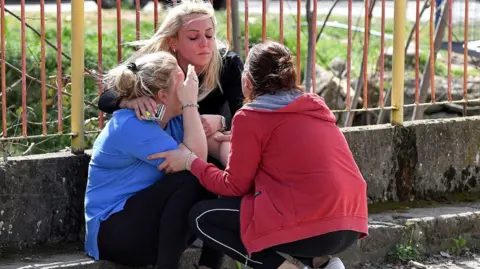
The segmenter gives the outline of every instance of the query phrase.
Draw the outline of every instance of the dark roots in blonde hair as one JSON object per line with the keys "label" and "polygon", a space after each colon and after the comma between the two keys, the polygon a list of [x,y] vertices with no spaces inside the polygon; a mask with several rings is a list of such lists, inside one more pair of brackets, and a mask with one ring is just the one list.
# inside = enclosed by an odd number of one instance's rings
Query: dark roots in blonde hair
{"label": "dark roots in blonde hair", "polygon": [[255,45],[250,51],[245,63],[244,70],[245,75],[250,79],[253,85],[253,88],[251,96],[247,97],[247,102],[252,100],[261,95],[268,94],[273,94],[279,91],[286,91],[295,90],[304,91],[301,87],[296,84],[296,70],[293,56],[289,49],[280,43],[268,41],[267,42]]}
{"label": "dark roots in blonde hair", "polygon": [[156,52],[142,55],[142,56],[132,61],[118,65],[117,67],[109,71],[104,78],[104,82],[107,89],[115,89],[118,94],[124,98],[131,99],[145,96],[150,97],[155,97],[159,90],[167,90],[170,88],[171,84],[172,73],[178,66],[176,58],[168,52]]}

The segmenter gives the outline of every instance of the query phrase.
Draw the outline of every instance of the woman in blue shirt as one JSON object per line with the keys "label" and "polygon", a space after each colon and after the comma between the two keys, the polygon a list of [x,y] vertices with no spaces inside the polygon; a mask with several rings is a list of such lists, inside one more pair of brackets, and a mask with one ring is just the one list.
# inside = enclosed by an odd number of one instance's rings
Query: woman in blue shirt
{"label": "woman in blue shirt", "polygon": [[189,64],[186,78],[175,57],[167,52],[157,52],[144,55],[126,64],[122,64],[109,72],[105,78],[106,84],[128,100],[144,96],[152,97],[158,105],[163,105],[165,109],[160,112],[157,120],[138,120],[134,110],[126,109],[117,110],[95,141],[89,168],[88,182],[85,199],[86,236],[85,249],[88,255],[96,259],[104,259],[131,266],[155,265],[159,268],[171,269],[178,268],[179,259],[186,248],[189,235],[187,220],[188,212],[196,202],[206,199],[208,193],[191,173],[166,174],[156,168],[163,160],[148,160],[147,156],[159,152],[175,149],[182,143],[198,156],[206,160],[207,155],[207,142],[198,110],[197,100],[198,92],[198,80],[194,67]]}

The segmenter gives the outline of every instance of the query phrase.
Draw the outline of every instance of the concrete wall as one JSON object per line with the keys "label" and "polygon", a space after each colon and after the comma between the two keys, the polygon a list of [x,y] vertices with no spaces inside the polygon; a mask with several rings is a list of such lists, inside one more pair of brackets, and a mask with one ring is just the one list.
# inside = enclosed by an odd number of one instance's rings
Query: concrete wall
{"label": "concrete wall", "polygon": [[[343,130],[358,164],[368,184],[368,195],[371,202],[392,200],[397,201],[407,201],[413,199],[422,199],[454,192],[475,192],[480,190],[480,116],[451,120],[420,121],[408,124],[404,127],[393,127],[389,125],[349,128]],[[60,153],[14,158],[10,158],[7,163],[0,163],[0,247],[19,247],[39,243],[52,243],[60,241],[77,241],[83,239],[83,203],[89,158],[88,154],[75,156],[68,153]]]}

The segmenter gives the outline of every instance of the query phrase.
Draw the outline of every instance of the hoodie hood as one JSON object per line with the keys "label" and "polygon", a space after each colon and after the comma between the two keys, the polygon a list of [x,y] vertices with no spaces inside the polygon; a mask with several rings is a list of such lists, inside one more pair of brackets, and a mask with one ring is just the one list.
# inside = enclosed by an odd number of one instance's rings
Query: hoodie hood
{"label": "hoodie hood", "polygon": [[258,97],[250,103],[244,105],[242,109],[268,113],[296,113],[303,114],[318,118],[327,121],[335,123],[336,122],[336,118],[325,103],[324,99],[316,94],[310,93],[303,93],[296,90],[289,91],[282,91],[275,94],[266,94]]}

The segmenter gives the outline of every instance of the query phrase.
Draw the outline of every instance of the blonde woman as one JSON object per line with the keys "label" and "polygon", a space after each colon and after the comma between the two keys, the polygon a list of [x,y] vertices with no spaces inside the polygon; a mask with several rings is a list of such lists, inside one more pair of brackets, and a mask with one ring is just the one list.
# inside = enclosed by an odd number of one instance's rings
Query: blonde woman
{"label": "blonde woman", "polygon": [[[155,120],[139,120],[132,109],[120,109],[114,112],[111,119],[96,139],[89,167],[88,183],[85,198],[86,237],[85,248],[87,254],[95,259],[104,259],[131,266],[155,265],[159,269],[177,269],[181,255],[186,248],[189,235],[187,220],[188,212],[196,202],[206,199],[208,194],[195,177],[188,172],[169,174],[156,170],[163,160],[147,160],[148,155],[176,148],[182,143],[188,146],[196,155],[205,160],[207,156],[207,144],[198,109],[198,79],[193,66],[189,66],[186,78],[175,57],[167,52],[147,53],[113,69],[105,77],[106,83],[127,101],[144,97],[151,98],[158,105],[163,108]],[[204,265],[213,268],[218,261],[218,255],[214,254],[202,254]],[[208,258],[213,260],[209,265]]]}
{"label": "blonde woman", "polygon": [[[130,43],[141,48],[130,59],[134,59],[144,54],[159,51],[167,51],[175,55],[182,70],[186,73],[188,64],[195,65],[195,70],[199,76],[199,92],[198,101],[203,126],[207,137],[218,131],[224,131],[230,128],[231,118],[242,105],[243,97],[241,89],[241,74],[243,70],[243,63],[240,57],[233,52],[227,50],[216,38],[217,23],[214,10],[208,1],[196,0],[185,1],[170,9],[162,24],[152,38],[143,41]],[[155,113],[155,101],[147,96],[128,100],[112,89],[107,90],[99,99],[99,108],[106,113],[111,113],[121,108],[133,109],[139,119],[148,112]]]}

